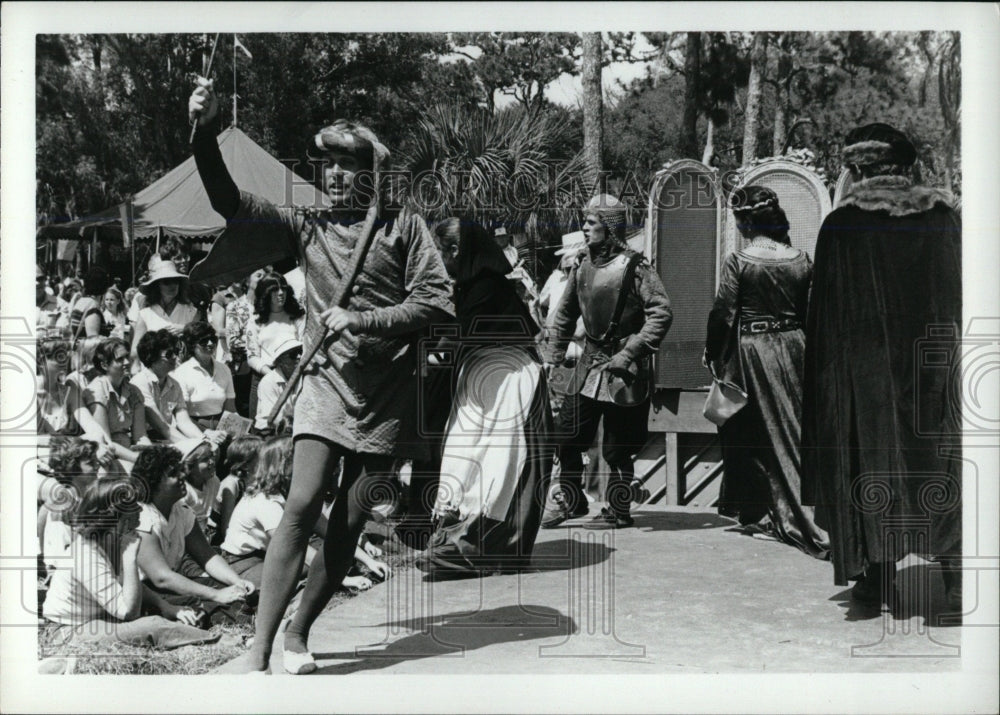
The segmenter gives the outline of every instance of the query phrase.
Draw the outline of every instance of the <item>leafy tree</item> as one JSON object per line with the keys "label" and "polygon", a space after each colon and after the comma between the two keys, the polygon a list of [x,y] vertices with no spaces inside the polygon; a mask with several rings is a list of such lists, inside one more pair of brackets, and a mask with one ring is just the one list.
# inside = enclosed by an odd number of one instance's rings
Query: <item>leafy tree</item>
{"label": "leafy tree", "polygon": [[471,68],[479,83],[486,108],[491,111],[495,110],[497,94],[512,96],[526,109],[536,110],[543,106],[545,87],[564,73],[572,73],[576,68],[575,53],[580,44],[580,37],[574,33],[524,33],[483,32],[479,33],[457,33],[452,36],[453,51],[471,60]]}

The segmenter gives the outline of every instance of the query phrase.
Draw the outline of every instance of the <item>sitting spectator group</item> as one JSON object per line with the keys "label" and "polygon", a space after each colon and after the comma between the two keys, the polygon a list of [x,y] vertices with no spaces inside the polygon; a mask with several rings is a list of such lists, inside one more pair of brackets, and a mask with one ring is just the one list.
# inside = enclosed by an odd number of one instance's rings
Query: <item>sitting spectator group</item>
{"label": "sitting spectator group", "polygon": [[[280,520],[291,477],[290,400],[273,426],[267,421],[302,353],[302,310],[284,276],[261,270],[240,283],[212,290],[187,280],[189,258],[181,241],[166,240],[152,259],[139,289],[122,293],[103,268],[94,267],[82,281],[68,277],[53,289],[42,266],[36,269],[38,349],[37,394],[40,451],[38,517],[41,622],[61,641],[89,642],[107,640],[165,648],[219,641],[217,625],[252,621],[266,548]],[[391,573],[379,550],[363,536],[355,555],[370,575],[355,570],[343,580],[344,587],[362,591]],[[329,504],[314,529],[317,546],[325,534]]]}

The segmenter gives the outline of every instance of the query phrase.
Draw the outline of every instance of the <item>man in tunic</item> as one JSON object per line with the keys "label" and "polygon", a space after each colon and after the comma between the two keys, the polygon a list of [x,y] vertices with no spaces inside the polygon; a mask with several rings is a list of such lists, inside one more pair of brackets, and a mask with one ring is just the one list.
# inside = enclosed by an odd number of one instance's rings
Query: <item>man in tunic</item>
{"label": "man in tunic", "polygon": [[[562,363],[578,319],[582,314],[587,342],[575,368],[574,381],[560,412],[557,428],[558,456],[561,467],[560,484],[552,496],[555,505],[543,518],[542,527],[547,529],[590,512],[583,489],[581,453],[590,447],[602,418],[604,431],[602,453],[611,470],[604,497],[609,505],[586,526],[603,529],[631,526],[630,505],[635,491],[633,457],[646,442],[650,401],[648,393],[636,404],[623,400],[621,388],[644,377],[638,373],[640,360],[656,352],[672,321],[670,302],[658,275],[640,255],[626,248],[625,205],[610,195],[597,195],[586,205],[583,229],[588,251],[571,273],[554,322],[554,334],[547,361],[552,365]],[[625,301],[617,321],[615,315],[619,300]]]}
{"label": "man in tunic", "polygon": [[851,597],[861,605],[895,604],[893,582],[897,561],[911,553],[931,554],[941,558],[950,610],[961,607],[961,581],[958,569],[961,529],[960,411],[957,403],[961,329],[961,224],[948,192],[915,185],[910,178],[917,151],[904,134],[886,124],[870,124],[848,133],[843,156],[855,183],[823,223],[817,240],[811,297],[807,315],[803,407],[803,503],[816,505],[816,523],[830,533],[835,584],[856,580]]}
{"label": "man in tunic", "polygon": [[[281,207],[237,189],[226,169],[212,127],[218,103],[210,82],[201,78],[189,102],[189,115],[199,120],[193,148],[198,168],[214,208],[227,219],[227,230],[192,275],[199,279],[222,285],[263,266],[295,255],[306,278],[306,322],[303,343],[308,347],[322,340],[322,348],[304,370],[295,403],[293,476],[283,518],[267,551],[250,668],[267,669],[273,640],[300,573],[309,536],[321,510],[328,479],[343,457],[342,477],[329,520],[323,559],[314,560],[300,606],[285,633],[283,666],[291,673],[311,673],[317,666],[306,645],[309,629],[352,564],[354,551],[381,480],[389,477],[395,459],[426,459],[426,443],[417,436],[414,332],[452,316],[449,279],[424,219],[411,211],[381,212],[371,224],[378,203],[378,173],[390,154],[367,127],[340,120],[314,136],[331,210],[299,210]],[[344,272],[356,249],[371,242],[345,307],[330,303],[349,278]],[[363,235],[368,223],[374,235]]]}

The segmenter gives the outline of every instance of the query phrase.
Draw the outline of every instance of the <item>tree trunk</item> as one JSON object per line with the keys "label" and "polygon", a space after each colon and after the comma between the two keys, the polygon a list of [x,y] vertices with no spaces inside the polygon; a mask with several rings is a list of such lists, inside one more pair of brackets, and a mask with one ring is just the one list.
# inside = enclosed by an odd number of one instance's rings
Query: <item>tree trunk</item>
{"label": "tree trunk", "polygon": [[713,157],[715,153],[714,144],[714,123],[710,115],[708,118],[706,142],[701,162],[707,166],[711,166]]}
{"label": "tree trunk", "polygon": [[767,55],[768,34],[764,32],[757,32],[754,36],[751,52],[751,65],[747,93],[747,98],[744,129],[742,166],[747,167],[757,156],[757,138],[763,75],[766,69]]}
{"label": "tree trunk", "polygon": [[583,115],[584,155],[587,175],[586,180],[594,187],[603,170],[603,103],[601,79],[602,39],[600,33],[584,33],[582,39],[582,68],[581,75],[583,94]]}
{"label": "tree trunk", "polygon": [[699,80],[701,52],[701,35],[697,32],[688,32],[684,68],[685,82],[684,107],[681,134],[680,149],[684,157],[695,157],[698,151],[697,131]]}
{"label": "tree trunk", "polygon": [[773,139],[772,145],[773,149],[772,154],[777,156],[782,153],[788,134],[788,112],[790,97],[790,75],[792,71],[792,60],[789,53],[781,51],[779,57],[777,69],[777,88],[775,104]]}

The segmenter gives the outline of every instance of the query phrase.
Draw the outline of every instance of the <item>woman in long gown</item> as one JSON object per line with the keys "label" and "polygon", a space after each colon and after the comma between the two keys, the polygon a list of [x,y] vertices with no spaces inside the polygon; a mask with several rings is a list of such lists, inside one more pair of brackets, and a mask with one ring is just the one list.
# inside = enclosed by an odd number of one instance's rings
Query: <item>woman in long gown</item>
{"label": "woman in long gown", "polygon": [[454,297],[459,329],[457,342],[441,353],[443,360],[451,356],[457,373],[454,402],[446,429],[437,497],[433,512],[437,527],[417,565],[436,576],[470,575],[528,567],[540,522],[545,492],[551,472],[552,452],[546,437],[552,430],[545,377],[533,338],[539,329],[506,276],[512,269],[492,237],[478,225],[450,217],[435,228],[435,237],[454,285]]}
{"label": "woman in long gown", "polygon": [[801,505],[800,449],[804,347],[803,324],[807,307],[812,268],[809,256],[789,245],[787,220],[772,190],[750,185],[735,192],[730,203],[746,246],[726,257],[714,306],[709,316],[706,358],[716,377],[747,394],[747,404],[719,428],[725,470],[718,505],[721,514],[735,517],[750,530],[763,532],[792,545],[817,558],[828,558],[828,537],[814,522],[812,509]]}

